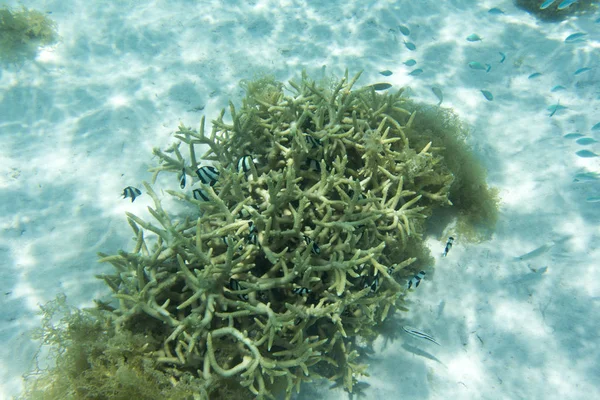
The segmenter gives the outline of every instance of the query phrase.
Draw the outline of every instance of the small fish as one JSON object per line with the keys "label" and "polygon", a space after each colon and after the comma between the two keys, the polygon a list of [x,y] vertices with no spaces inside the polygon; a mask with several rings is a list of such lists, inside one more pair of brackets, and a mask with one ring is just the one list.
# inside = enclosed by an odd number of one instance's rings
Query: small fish
{"label": "small fish", "polygon": [[[243,290],[243,289],[237,280],[233,278],[230,278],[229,285],[229,289],[233,291],[238,291]],[[248,298],[248,294],[238,294],[237,297],[242,300],[247,301],[249,297]]]}
{"label": "small fish", "polygon": [[418,273],[407,282],[407,289],[411,289],[411,287],[417,288],[419,285],[422,279],[425,277],[426,273],[425,271],[419,271],[419,273]]}
{"label": "small fish", "polygon": [[204,201],[209,201],[210,198],[208,194],[205,190],[201,189],[195,189],[192,191],[194,199]]}
{"label": "small fish", "polygon": [[485,98],[489,101],[493,101],[494,97],[492,93],[490,91],[486,90],[481,90],[481,92]]}
{"label": "small fish", "polygon": [[543,10],[547,8],[555,2],[557,0],[545,0],[540,6],[540,10]]}
{"label": "small fish", "polygon": [[564,135],[563,138],[568,139],[574,139],[578,138],[583,137],[583,135],[575,132],[576,133],[569,133]]}
{"label": "small fish", "polygon": [[392,85],[388,83],[377,83],[370,85],[375,91],[380,91],[388,89],[392,87]]}
{"label": "small fish", "polygon": [[322,146],[320,139],[314,137],[308,134],[305,134],[305,138],[307,143],[313,147],[311,148],[315,148],[319,146]]}
{"label": "small fish", "polygon": [[319,255],[321,251],[320,248],[316,242],[312,240],[309,236],[305,235],[304,236],[304,240],[306,244],[306,245],[311,247],[311,252],[314,254]]}
{"label": "small fish", "polygon": [[485,70],[488,68],[479,62],[473,61],[475,62],[469,62],[468,65],[471,69],[478,70]]}
{"label": "small fish", "polygon": [[416,45],[414,43],[410,42],[408,42],[404,41],[405,46],[408,50],[412,51],[416,50]]}
{"label": "small fish", "polygon": [[597,123],[593,126],[592,126],[591,130],[600,130],[600,122]]}
{"label": "small fish", "polygon": [[563,86],[561,85],[558,85],[554,86],[551,90],[551,92],[555,92],[565,90],[567,89]]}
{"label": "small fish", "polygon": [[598,154],[588,150],[581,150],[574,153],[578,156],[582,158],[591,158],[598,157]]}
{"label": "small fish", "polygon": [[405,36],[409,36],[410,35],[410,31],[409,28],[404,25],[398,25],[398,28],[401,33]]}
{"label": "small fish", "polygon": [[576,33],[574,33],[566,37],[564,41],[566,43],[573,43],[582,41],[586,40],[584,38],[584,36],[588,35],[586,33],[578,32]]}
{"label": "small fish", "polygon": [[297,287],[299,288],[294,288],[292,291],[293,294],[300,295],[306,295],[311,293],[311,291],[309,288],[303,287]]}
{"label": "small fish", "polygon": [[185,188],[186,184],[186,177],[185,166],[182,170],[179,180],[180,184],[180,188],[183,189]]}
{"label": "small fish", "polygon": [[234,240],[232,237],[228,236],[223,236],[221,239],[225,246],[229,246],[233,244]]}
{"label": "small fish", "polygon": [[454,237],[450,236],[448,239],[443,252],[442,256],[445,257],[446,257],[451,248],[452,248],[454,240],[455,240]]}
{"label": "small fish", "polygon": [[252,220],[248,222],[249,228],[249,233],[246,239],[247,242],[255,245],[260,246],[260,244],[258,238],[258,230]]}
{"label": "small fish", "polygon": [[588,67],[585,67],[577,69],[574,73],[574,75],[578,75],[580,74],[591,70],[592,69]]}
{"label": "small fish", "polygon": [[478,35],[474,33],[466,37],[466,40],[470,42],[482,41],[482,38]]}
{"label": "small fish", "polygon": [[493,15],[497,15],[504,14],[504,11],[502,9],[495,7],[490,9],[489,8],[488,13],[489,13]]}
{"label": "small fish", "polygon": [[393,72],[389,70],[383,70],[385,71],[380,71],[379,73],[384,76],[389,76],[393,74]]}
{"label": "small fish", "polygon": [[584,137],[576,140],[576,143],[580,145],[589,145],[595,143],[599,142],[598,141],[590,137]]}
{"label": "small fish", "polygon": [[410,67],[416,65],[417,63],[417,61],[413,59],[410,59],[402,63],[405,65]]}
{"label": "small fish", "polygon": [[437,105],[438,106],[440,106],[442,104],[443,100],[443,95],[442,91],[439,87],[435,86],[431,88],[431,89],[434,94],[438,99],[439,101]]}
{"label": "small fish", "polygon": [[536,72],[528,76],[528,79],[533,79],[538,77],[542,75],[542,73]]}
{"label": "small fish", "polygon": [[524,261],[532,259],[537,257],[545,253],[551,249],[554,245],[556,243],[552,242],[549,242],[531,251],[520,256],[514,257],[515,262],[516,261]]}
{"label": "small fish", "polygon": [[548,116],[552,117],[557,111],[563,110],[568,108],[559,104],[561,103],[557,102],[557,104],[547,107],[547,110],[551,112],[552,113]]}
{"label": "small fish", "polygon": [[249,170],[250,172],[251,167],[254,162],[254,161],[250,155],[245,155],[241,157],[240,158],[237,163],[237,172],[242,171],[246,174]]}
{"label": "small fish", "polygon": [[586,198],[586,202],[600,202],[600,196],[591,196]]}
{"label": "small fish", "polygon": [[436,344],[439,346],[441,345],[431,336],[416,329],[409,326],[403,326],[403,330],[410,335],[418,338],[427,340]]}
{"label": "small fish", "polygon": [[418,76],[422,74],[423,73],[423,69],[417,68],[419,69],[416,69],[410,72],[408,75],[413,76]]}
{"label": "small fish", "polygon": [[594,182],[600,180],[600,173],[594,172],[584,172],[582,173],[577,173],[574,177],[573,182],[579,183]]}
{"label": "small fish", "polygon": [[366,288],[370,288],[370,291],[374,293],[377,292],[380,286],[379,276],[365,275],[367,276],[363,276],[361,280],[360,285],[363,289]]}
{"label": "small fish", "polygon": [[131,202],[133,202],[136,198],[142,194],[142,192],[138,189],[134,187],[130,186],[129,186],[124,189],[122,195],[124,200],[126,198],[131,198]]}
{"label": "small fish", "polygon": [[579,0],[564,0],[558,5],[557,9],[559,10],[562,10],[577,2]]}
{"label": "small fish", "polygon": [[[233,246],[237,243],[237,239],[231,236],[223,236],[221,239],[222,241],[225,245],[227,247]],[[239,252],[243,250],[243,246],[241,244],[238,248]]]}
{"label": "small fish", "polygon": [[196,173],[198,177],[203,184],[207,184],[213,186],[218,180],[219,175],[219,171],[215,167],[211,166],[205,166],[198,169]]}
{"label": "small fish", "polygon": [[503,52],[499,52],[499,53],[501,56],[500,64],[501,63],[503,63],[505,61],[506,57],[506,56]]}

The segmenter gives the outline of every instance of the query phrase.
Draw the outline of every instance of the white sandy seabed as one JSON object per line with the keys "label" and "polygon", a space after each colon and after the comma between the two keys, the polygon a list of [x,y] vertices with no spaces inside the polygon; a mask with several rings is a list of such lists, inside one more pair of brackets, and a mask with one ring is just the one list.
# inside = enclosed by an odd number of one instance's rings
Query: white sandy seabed
{"label": "white sandy seabed", "polygon": [[[600,172],[600,158],[580,158],[575,152],[586,149],[600,154],[599,144],[583,146],[563,135],[573,132],[600,140],[600,130],[590,129],[600,121],[600,26],[597,14],[544,24],[508,1],[306,1],[295,0],[217,1],[27,1],[27,7],[50,12],[62,38],[58,44],[41,52],[36,60],[1,69],[0,81],[0,341],[0,399],[19,393],[22,373],[32,367],[37,345],[29,339],[29,331],[38,324],[37,306],[64,292],[72,305],[90,306],[93,299],[107,294],[107,288],[93,276],[112,269],[96,263],[98,250],[108,253],[132,247],[131,234],[123,213],[128,210],[146,218],[150,197],[143,195],[133,203],[119,198],[123,188],[150,179],[151,148],[167,146],[180,121],[196,127],[202,114],[214,119],[230,98],[238,102],[243,94],[238,81],[266,72],[285,82],[305,69],[317,78],[323,73],[341,76],[347,67],[352,74],[364,69],[359,85],[380,82],[412,87],[413,98],[433,104],[439,102],[430,87],[437,86],[443,91],[443,107],[452,107],[471,128],[470,142],[489,170],[489,183],[501,189],[501,217],[492,241],[469,245],[458,238],[447,258],[440,257],[446,237],[428,239],[438,263],[410,298],[410,312],[394,316],[395,333],[375,343],[365,387],[365,399],[600,399],[600,251],[599,208],[600,182],[587,176],[574,182],[577,173]],[[304,385],[300,399],[347,399],[340,389],[327,391],[328,384]],[[411,325],[434,335],[440,346],[408,336],[400,326]],[[576,32],[586,33],[585,40],[565,44],[564,38]],[[469,61],[491,65],[489,72],[468,68]],[[411,29],[408,37],[397,31],[399,23]],[[493,101],[485,100],[481,89],[493,92]],[[549,105],[565,106],[550,117]],[[465,40],[473,32],[483,39],[475,42]],[[493,6],[505,11],[501,15],[487,12]],[[417,50],[409,51],[403,41],[415,43]],[[413,68],[402,63],[410,58],[418,62]],[[389,78],[378,74],[383,69],[394,72]],[[418,67],[424,72],[417,76],[408,74]],[[566,89],[551,92],[559,84]]]}

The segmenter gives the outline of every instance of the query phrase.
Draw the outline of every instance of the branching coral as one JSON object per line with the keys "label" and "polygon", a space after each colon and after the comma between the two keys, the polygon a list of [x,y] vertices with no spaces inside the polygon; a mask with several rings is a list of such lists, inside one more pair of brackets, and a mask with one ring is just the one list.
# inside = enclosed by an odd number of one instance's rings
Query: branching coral
{"label": "branching coral", "polygon": [[[240,110],[230,104],[231,122],[226,122],[223,110],[207,135],[203,119],[197,131],[181,125],[174,137],[179,141],[166,150],[154,149],[161,162],[153,171],[155,179],[161,173],[185,174],[188,182],[200,178],[191,188],[168,192],[192,208],[184,220],[171,217],[149,183],[144,186],[154,203],[149,209],[155,220],[151,223],[127,213],[136,241],[133,251],[101,256],[101,261],[111,263],[117,272],[101,277],[113,291],[118,307],[103,306],[110,321],[111,335],[144,335],[153,344],[142,351],[146,360],[171,381],[174,388],[189,387],[194,398],[224,398],[225,392],[235,390],[238,397],[273,398],[282,383],[287,398],[306,380],[323,377],[341,382],[350,393],[367,366],[360,364],[356,341],[360,337],[370,340],[377,336],[376,326],[397,308],[403,309],[406,279],[431,261],[422,243],[425,221],[434,208],[453,204],[448,198],[455,176],[444,162],[444,149],[423,141],[415,124],[418,106],[403,96],[403,89],[394,94],[377,94],[372,87],[352,89],[359,76],[345,78],[330,87],[320,87],[304,75],[299,83],[290,82],[291,95],[284,94],[284,85],[267,78],[245,84],[247,95]],[[195,152],[201,144],[209,149],[200,159]],[[179,149],[187,146],[188,162]]]}

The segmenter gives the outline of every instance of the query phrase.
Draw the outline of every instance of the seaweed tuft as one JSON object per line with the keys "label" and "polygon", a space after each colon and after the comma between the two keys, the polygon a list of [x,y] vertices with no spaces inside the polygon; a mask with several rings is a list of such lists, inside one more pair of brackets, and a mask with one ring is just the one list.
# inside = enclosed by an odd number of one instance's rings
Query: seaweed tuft
{"label": "seaweed tuft", "polygon": [[15,10],[3,5],[0,9],[0,60],[4,62],[13,63],[19,63],[25,60],[35,57],[40,46],[44,46],[52,44],[58,40],[58,36],[56,30],[56,24],[42,12],[23,7],[19,10]]}

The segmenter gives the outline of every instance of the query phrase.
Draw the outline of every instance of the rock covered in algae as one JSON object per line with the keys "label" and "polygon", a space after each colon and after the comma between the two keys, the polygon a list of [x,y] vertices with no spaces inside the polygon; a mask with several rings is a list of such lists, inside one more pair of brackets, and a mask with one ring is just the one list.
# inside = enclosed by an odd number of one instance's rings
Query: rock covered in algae
{"label": "rock covered in algae", "polygon": [[[469,156],[464,143],[464,130],[452,112],[412,103],[401,90],[394,94],[379,94],[371,87],[352,89],[360,74],[350,80],[347,75],[339,82],[320,86],[303,75],[301,82],[290,82],[287,96],[283,84],[268,78],[243,83],[248,94],[238,110],[230,103],[231,122],[226,122],[224,110],[214,122],[208,134],[203,119],[198,130],[180,126],[175,135],[177,142],[166,150],[154,149],[161,162],[153,174],[169,173],[182,189],[167,191],[187,205],[187,217],[175,219],[167,212],[150,184],[144,184],[155,205],[150,210],[156,221],[149,222],[127,214],[137,242],[133,251],[101,256],[116,268],[115,274],[100,276],[113,291],[114,304],[100,303],[95,311],[70,311],[62,341],[48,323],[42,331],[44,342],[60,346],[57,368],[32,384],[31,394],[41,386],[68,390],[77,398],[105,398],[109,390],[114,398],[271,398],[284,392],[287,399],[305,381],[323,377],[336,381],[351,393],[367,366],[360,363],[358,341],[375,339],[378,325],[395,309],[405,310],[406,279],[433,262],[422,242],[426,221],[436,208],[458,204],[464,214],[478,209],[477,218],[494,218],[495,198],[482,179],[486,176]],[[200,159],[195,152],[202,147],[208,149]],[[132,381],[144,386],[137,394]],[[455,188],[469,188],[468,196]]]}

